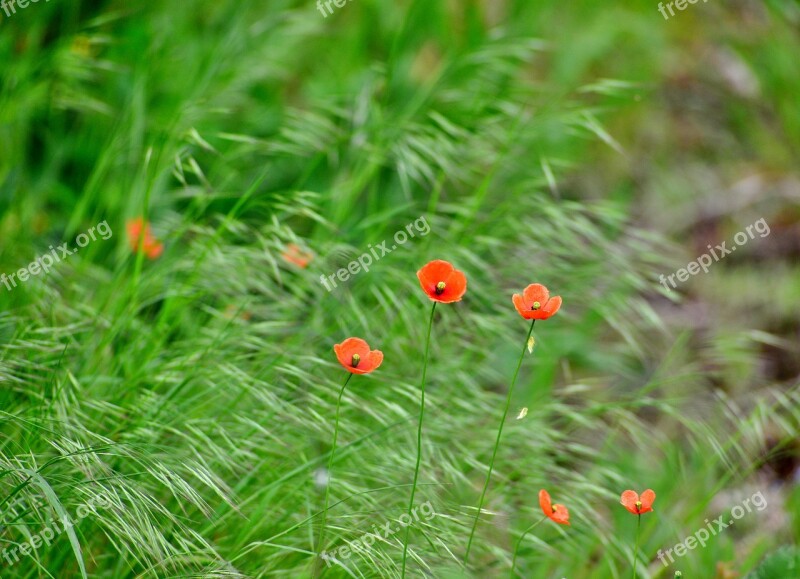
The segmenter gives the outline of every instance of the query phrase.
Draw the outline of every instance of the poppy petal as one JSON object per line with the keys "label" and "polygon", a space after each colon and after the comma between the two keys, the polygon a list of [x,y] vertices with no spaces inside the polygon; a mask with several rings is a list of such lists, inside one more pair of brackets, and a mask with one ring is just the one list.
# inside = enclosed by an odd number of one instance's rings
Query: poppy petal
{"label": "poppy petal", "polygon": [[[340,344],[334,344],[334,350],[338,360],[341,365],[350,372],[354,374],[366,374],[371,372],[380,366],[383,360],[383,353],[379,350],[370,350],[367,342],[359,338],[348,338]],[[353,366],[353,356],[358,355],[360,359],[357,366]]]}
{"label": "poppy petal", "polygon": [[128,234],[131,238],[138,238],[141,233],[143,225],[143,218],[137,218],[127,222],[126,227]]}
{"label": "poppy petal", "polygon": [[570,525],[569,520],[569,511],[565,506],[560,504],[553,505],[553,512],[550,518],[554,521],[560,524]]}
{"label": "poppy petal", "polygon": [[559,296],[555,296],[548,300],[542,308],[541,312],[547,316],[542,318],[540,319],[547,319],[553,315],[558,312],[562,304],[562,298]]}
{"label": "poppy petal", "polygon": [[[433,260],[416,272],[422,288],[431,300],[443,303],[451,303],[460,301],[466,291],[467,281],[463,272],[456,270],[451,263],[441,260]],[[438,283],[444,283],[444,288],[437,291]]]}
{"label": "poppy petal", "polygon": [[539,503],[540,507],[545,515],[549,517],[552,515],[552,509],[551,498],[549,494],[545,489],[541,489],[539,493]]}
{"label": "poppy petal", "polygon": [[443,260],[434,260],[427,264],[417,272],[418,277],[424,288],[428,292],[428,286],[435,287],[438,282],[446,281],[455,268],[451,263]]}
{"label": "poppy petal", "polygon": [[647,489],[641,494],[640,500],[642,504],[641,513],[649,512],[653,510],[652,505],[656,497],[656,495],[653,490]]}
{"label": "poppy petal", "polygon": [[304,251],[301,247],[296,244],[289,244],[286,249],[282,254],[283,259],[287,262],[302,268],[306,268],[313,258],[313,254],[307,251]]}
{"label": "poppy petal", "polygon": [[512,299],[514,305],[518,312],[523,318],[527,319],[531,319],[530,316],[533,312],[531,311],[529,307],[526,307],[524,299],[520,294],[513,294]]}
{"label": "poppy petal", "polygon": [[163,253],[164,245],[153,236],[150,224],[141,217],[128,221],[126,224],[129,244],[133,252],[138,252],[141,243],[141,249],[149,259],[153,260],[159,257]]}
{"label": "poppy petal", "polygon": [[441,295],[437,296],[438,300],[443,303],[453,303],[461,300],[467,289],[467,283],[466,276],[460,270],[453,270],[445,281],[446,286],[445,289]]}
{"label": "poppy petal", "polygon": [[538,301],[542,306],[549,300],[549,291],[543,284],[535,283],[526,287],[523,293],[523,296],[528,306],[532,307],[534,303]]}
{"label": "poppy petal", "polygon": [[359,365],[359,369],[362,369],[366,372],[364,373],[373,371],[378,368],[381,364],[383,360],[383,355],[382,351],[378,350],[374,350],[369,352],[365,362],[363,362]]}
{"label": "poppy petal", "polygon": [[353,337],[345,340],[340,344],[335,344],[334,349],[341,364],[348,366],[351,365],[353,355],[359,355],[362,360],[365,360],[369,354],[369,345],[362,339]]}
{"label": "poppy petal", "polygon": [[627,490],[622,493],[621,497],[620,502],[627,510],[633,514],[640,514],[636,507],[636,503],[639,502],[639,494],[632,490]]}
{"label": "poppy petal", "polygon": [[144,250],[146,255],[149,259],[154,260],[158,258],[163,252],[165,246],[161,243],[155,243],[151,242],[145,244]]}

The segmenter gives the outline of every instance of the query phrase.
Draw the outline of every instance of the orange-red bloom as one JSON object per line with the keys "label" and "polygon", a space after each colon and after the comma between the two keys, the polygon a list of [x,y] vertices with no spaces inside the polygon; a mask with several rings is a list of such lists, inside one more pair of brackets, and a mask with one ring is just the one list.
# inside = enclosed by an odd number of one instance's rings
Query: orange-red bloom
{"label": "orange-red bloom", "polygon": [[300,248],[297,244],[289,244],[283,253],[282,256],[284,260],[301,268],[305,269],[314,257],[313,254]]}
{"label": "orange-red bloom", "polygon": [[133,252],[139,251],[140,240],[142,243],[142,250],[147,257],[152,260],[156,259],[162,254],[164,247],[163,243],[158,242],[152,235],[150,224],[146,222],[141,217],[128,221],[126,228],[128,233],[130,246]]}
{"label": "orange-red bloom", "polygon": [[463,272],[455,269],[453,265],[446,261],[440,260],[434,260],[424,266],[417,273],[421,286],[431,300],[442,303],[451,303],[460,301],[467,289],[467,281]]}
{"label": "orange-red bloom", "polygon": [[366,342],[359,338],[348,338],[341,343],[334,345],[334,350],[340,363],[350,372],[354,374],[366,374],[371,372],[379,367],[383,360],[383,353],[379,350],[371,350]]}
{"label": "orange-red bloom", "polygon": [[548,289],[542,284],[535,283],[526,287],[522,295],[514,294],[512,300],[517,310],[522,317],[531,320],[545,320],[557,313],[561,306],[562,300],[561,296],[555,296],[550,298]]}
{"label": "orange-red bloom", "polygon": [[634,490],[627,490],[622,493],[620,502],[627,510],[633,514],[638,515],[653,511],[652,505],[656,497],[654,490],[648,489],[642,493],[641,498]]}
{"label": "orange-red bloom", "polygon": [[570,525],[569,520],[569,514],[568,510],[564,505],[558,504],[553,505],[549,494],[545,489],[541,489],[539,493],[539,503],[544,515],[559,524]]}

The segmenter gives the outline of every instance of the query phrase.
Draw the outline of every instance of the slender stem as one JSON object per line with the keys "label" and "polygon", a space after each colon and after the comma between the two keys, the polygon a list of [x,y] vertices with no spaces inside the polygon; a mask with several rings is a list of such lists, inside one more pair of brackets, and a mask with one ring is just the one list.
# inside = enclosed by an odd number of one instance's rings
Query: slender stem
{"label": "slender stem", "polygon": [[[422,433],[425,403],[425,385],[433,320],[437,302],[434,302],[431,310],[427,334],[421,384],[421,398],[417,437],[417,453],[415,471],[407,514],[411,517],[419,474],[421,462],[422,448]],[[408,525],[405,532],[403,553],[402,560],[402,568],[401,577],[405,578],[409,537],[410,529],[410,525]]]}
{"label": "slender stem", "polygon": [[636,571],[638,560],[639,541],[641,520],[641,513],[637,517],[638,519],[635,545],[634,558],[633,575],[633,579],[636,579]]}
{"label": "slender stem", "polygon": [[528,342],[532,334],[533,329],[536,320],[533,320],[526,338],[523,347],[507,396],[504,410],[498,430],[495,444],[490,462],[488,471],[475,516],[467,547],[464,561],[464,565],[467,565],[471,547],[478,522],[491,476],[503,429],[509,409],[515,384],[517,380]]}
{"label": "slender stem", "polygon": [[514,576],[515,566],[520,545],[525,536],[532,530],[541,523],[547,518],[545,515],[544,517],[526,529],[522,534],[516,544],[513,554],[512,564],[510,577],[513,578]]}
{"label": "slender stem", "polygon": [[327,476],[325,496],[324,507],[319,542],[319,549],[324,549],[324,536],[326,531],[327,515],[328,507],[329,503],[330,489],[332,485],[332,469],[337,442],[338,437],[340,408],[343,395],[346,387],[353,375],[352,373],[348,373],[348,375],[342,386],[338,396],[335,417],[335,422],[334,433],[331,451],[326,472]]}

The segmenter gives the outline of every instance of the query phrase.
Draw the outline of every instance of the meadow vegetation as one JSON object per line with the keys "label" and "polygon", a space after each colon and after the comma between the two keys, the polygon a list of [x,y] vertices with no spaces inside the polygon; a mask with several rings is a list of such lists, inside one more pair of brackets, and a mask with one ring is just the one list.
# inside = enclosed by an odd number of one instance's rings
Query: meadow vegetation
{"label": "meadow vegetation", "polygon": [[[312,2],[235,0],[131,3],[117,0],[51,1],[0,19],[0,273],[10,274],[103,221],[114,231],[13,289],[0,284],[0,550],[10,550],[100,496],[109,503],[18,561],[0,559],[2,577],[400,577],[404,532],[393,533],[331,566],[321,565],[319,542],[337,400],[344,376],[332,346],[357,335],[385,354],[380,369],[350,381],[342,399],[324,542],[329,553],[406,514],[415,465],[420,381],[430,305],[415,274],[428,261],[444,258],[466,274],[469,288],[461,302],[436,309],[430,349],[419,483],[414,501],[436,513],[409,526],[408,577],[507,577],[521,533],[542,517],[538,494],[543,487],[570,509],[571,525],[542,524],[522,539],[515,566],[521,577],[630,577],[637,520],[619,504],[623,489],[656,490],[654,512],[642,517],[637,569],[639,577],[734,577],[787,579],[800,529],[800,215],[799,8],[782,0],[699,3],[664,22],[655,2],[355,0],[324,19]],[[523,360],[467,569],[462,562],[508,388],[530,325],[515,312],[511,297],[535,281],[564,298],[559,314],[534,326],[535,352]],[[772,230],[672,291],[657,282],[762,217]],[[768,504],[666,567],[656,556],[759,491]],[[319,282],[423,216],[430,229],[329,291]],[[129,224],[139,217],[151,224],[150,239],[131,247]]]}

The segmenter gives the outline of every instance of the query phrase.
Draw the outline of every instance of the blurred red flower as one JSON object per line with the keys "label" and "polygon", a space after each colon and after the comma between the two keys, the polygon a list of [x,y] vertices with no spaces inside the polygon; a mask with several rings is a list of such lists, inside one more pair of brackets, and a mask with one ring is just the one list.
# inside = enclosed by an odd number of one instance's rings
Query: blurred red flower
{"label": "blurred red flower", "polygon": [[467,289],[467,281],[463,272],[455,269],[453,265],[446,261],[440,260],[434,260],[424,266],[417,273],[421,286],[431,300],[442,303],[451,303],[460,301]]}
{"label": "blurred red flower", "polygon": [[522,295],[514,294],[512,300],[518,312],[523,318],[531,320],[545,320],[557,313],[561,306],[563,299],[559,296],[549,297],[549,291],[544,285],[536,283],[526,287]]}
{"label": "blurred red flower", "polygon": [[652,505],[656,497],[654,490],[648,489],[642,493],[641,498],[634,490],[627,490],[622,493],[620,502],[627,510],[633,514],[638,515],[653,511]]}
{"label": "blurred red flower", "polygon": [[366,374],[372,372],[380,366],[383,360],[383,353],[379,350],[370,350],[369,345],[363,339],[351,337],[345,340],[340,344],[334,345],[334,350],[340,363],[350,372],[354,374]]}
{"label": "blurred red flower", "polygon": [[570,525],[569,520],[569,514],[568,510],[564,505],[558,504],[552,505],[550,495],[545,489],[541,489],[539,493],[539,503],[544,515],[559,524]]}
{"label": "blurred red flower", "polygon": [[314,257],[312,253],[304,250],[295,244],[289,244],[283,253],[282,256],[284,260],[297,266],[304,269],[306,268]]}
{"label": "blurred red flower", "polygon": [[164,245],[156,240],[152,234],[150,224],[140,217],[127,222],[126,227],[129,239],[129,243],[132,250],[135,253],[139,251],[140,240],[144,254],[151,260],[155,260],[163,253]]}

